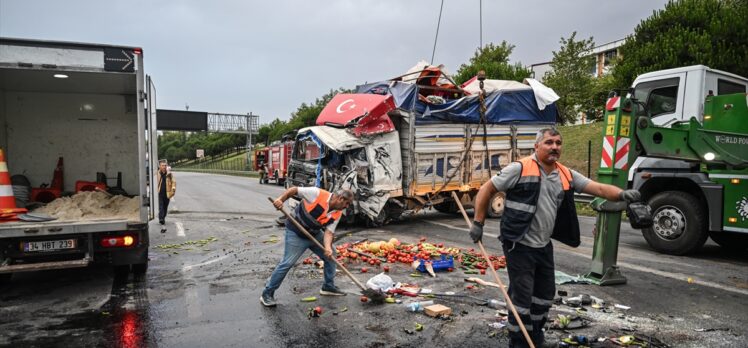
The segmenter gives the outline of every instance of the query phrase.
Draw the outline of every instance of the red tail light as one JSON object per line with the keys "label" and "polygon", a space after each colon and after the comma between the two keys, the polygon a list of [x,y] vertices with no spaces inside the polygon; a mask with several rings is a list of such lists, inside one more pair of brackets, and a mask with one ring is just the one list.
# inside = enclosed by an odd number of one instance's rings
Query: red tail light
{"label": "red tail light", "polygon": [[136,241],[135,236],[129,235],[125,235],[123,236],[113,236],[105,237],[100,240],[100,245],[103,247],[129,247],[134,245]]}
{"label": "red tail light", "polygon": [[141,55],[142,53],[142,49],[140,48],[134,48],[133,51],[134,54]]}

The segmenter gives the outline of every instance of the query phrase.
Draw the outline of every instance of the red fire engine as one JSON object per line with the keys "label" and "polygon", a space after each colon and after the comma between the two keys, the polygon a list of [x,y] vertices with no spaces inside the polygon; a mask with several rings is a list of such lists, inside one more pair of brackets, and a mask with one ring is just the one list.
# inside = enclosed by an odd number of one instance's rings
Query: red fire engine
{"label": "red fire engine", "polygon": [[263,180],[265,184],[273,180],[278,185],[283,185],[285,182],[289,161],[290,161],[293,149],[294,141],[280,141],[272,143],[267,149],[266,160],[267,158],[266,165],[267,165],[265,179]]}

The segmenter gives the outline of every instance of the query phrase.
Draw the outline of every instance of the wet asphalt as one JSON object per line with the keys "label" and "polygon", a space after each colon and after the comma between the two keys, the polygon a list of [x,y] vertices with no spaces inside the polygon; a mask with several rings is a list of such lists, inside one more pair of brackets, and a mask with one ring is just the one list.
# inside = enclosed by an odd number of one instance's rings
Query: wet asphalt
{"label": "wet asphalt", "polygon": [[[160,233],[156,224],[152,225],[149,273],[138,277],[103,266],[16,274],[9,285],[0,286],[0,346],[21,347],[396,347],[506,346],[505,331],[488,326],[498,321],[497,310],[478,305],[471,298],[448,298],[435,300],[452,308],[454,314],[448,321],[406,311],[404,305],[360,303],[358,288],[339,271],[335,283],[349,294],[344,297],[322,297],[317,293],[322,282],[321,271],[311,265],[296,265],[275,295],[280,304],[275,308],[263,308],[258,301],[261,290],[283,251],[283,229],[275,224],[278,214],[265,198],[282,193],[281,186],[259,185],[256,179],[178,172],[179,190],[170,207],[166,233]],[[728,253],[711,242],[695,255],[680,258],[651,252],[639,231],[623,228],[619,251],[619,267],[628,280],[626,285],[603,287],[576,284],[556,286],[571,296],[582,293],[602,298],[610,306],[618,303],[632,308],[606,311],[586,307],[584,311],[557,304],[550,315],[582,315],[591,320],[590,327],[567,332],[552,330],[545,333],[549,343],[571,333],[592,336],[618,336],[626,334],[656,338],[675,347],[746,347],[748,313],[748,254]],[[430,242],[465,248],[475,247],[468,239],[463,219],[457,215],[425,212],[383,227],[340,226],[337,235],[338,242],[397,238],[404,242],[416,242],[424,236]],[[435,292],[454,292],[482,299],[501,298],[496,288],[467,289],[463,272],[439,273],[437,278],[411,276],[411,270],[404,265],[395,265],[389,275],[397,282],[416,283]],[[580,221],[583,233],[583,245],[575,249],[556,244],[555,253],[557,269],[572,275],[585,273],[589,267],[594,219],[582,217]],[[492,238],[498,233],[498,222],[489,222],[484,239],[490,253],[500,254],[499,242]],[[361,274],[361,264],[351,264],[350,270],[362,283],[378,273],[377,267]],[[309,319],[309,307],[322,306],[322,316]],[[316,302],[300,302],[301,297],[317,296]],[[408,333],[418,323],[424,326],[423,331]]]}

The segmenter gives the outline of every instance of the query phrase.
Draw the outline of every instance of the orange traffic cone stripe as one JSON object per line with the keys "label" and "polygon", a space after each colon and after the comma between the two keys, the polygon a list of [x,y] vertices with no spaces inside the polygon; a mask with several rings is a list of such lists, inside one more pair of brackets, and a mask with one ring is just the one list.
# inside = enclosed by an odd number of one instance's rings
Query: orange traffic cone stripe
{"label": "orange traffic cone stripe", "polygon": [[26,213],[28,209],[16,207],[14,195],[5,157],[4,152],[1,148],[0,151],[0,220],[5,221],[17,220],[16,213]]}

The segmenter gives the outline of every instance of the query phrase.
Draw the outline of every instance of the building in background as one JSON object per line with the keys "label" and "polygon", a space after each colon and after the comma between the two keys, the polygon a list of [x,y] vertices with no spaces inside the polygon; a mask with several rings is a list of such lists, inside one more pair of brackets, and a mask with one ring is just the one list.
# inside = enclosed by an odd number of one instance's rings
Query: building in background
{"label": "building in background", "polygon": [[[590,74],[596,78],[601,77],[608,73],[611,65],[614,59],[621,57],[620,48],[625,42],[624,38],[594,47],[590,52],[590,55],[594,56],[594,63],[590,68]],[[546,62],[533,64],[529,67],[532,72],[532,77],[543,83],[545,75],[552,70],[550,63],[550,61]],[[589,123],[584,112],[580,112],[580,113],[575,124],[585,124]]]}

